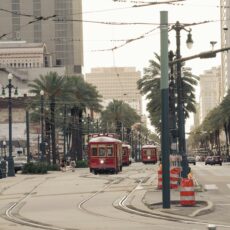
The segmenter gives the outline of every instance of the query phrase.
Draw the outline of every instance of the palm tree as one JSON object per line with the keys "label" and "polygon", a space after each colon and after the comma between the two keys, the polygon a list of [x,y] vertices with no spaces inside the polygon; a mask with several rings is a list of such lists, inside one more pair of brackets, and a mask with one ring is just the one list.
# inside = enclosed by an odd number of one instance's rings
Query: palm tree
{"label": "palm tree", "polygon": [[109,103],[105,110],[102,112],[101,119],[101,124],[103,128],[106,132],[116,132],[119,136],[120,138],[125,137],[120,134],[124,134],[124,130],[126,127],[127,135],[128,136],[129,136],[131,131],[131,126],[138,121],[140,121],[140,117],[133,108],[130,107],[129,104],[122,102],[124,101],[118,100],[113,100],[113,101]]}
{"label": "palm tree", "polygon": [[40,77],[36,79],[31,83],[27,84],[31,89],[30,88],[30,92],[36,94],[34,95],[39,95],[41,90],[43,90],[45,99],[48,101],[50,109],[50,122],[51,132],[52,152],[52,156],[53,164],[56,164],[57,158],[56,152],[55,123],[55,109],[57,100],[60,100],[60,98],[68,98],[69,91],[65,89],[65,81],[64,77],[60,76],[55,72],[50,72],[45,75],[40,75]]}
{"label": "palm tree", "polygon": [[[137,86],[141,93],[146,96],[146,98],[148,101],[147,106],[147,110],[150,115],[150,120],[152,125],[155,126],[157,131],[160,132],[161,128],[160,120],[161,116],[160,110],[161,108],[161,104],[160,97],[161,99],[160,82],[160,56],[155,53],[154,60],[149,60],[149,67],[144,68],[144,75],[142,79],[138,80]],[[197,85],[197,77],[191,74],[190,70],[185,70],[181,69],[183,70],[182,87],[183,87],[182,98],[184,103],[185,113],[185,118],[189,118],[189,112],[196,112],[195,103],[195,90],[194,86]]]}
{"label": "palm tree", "polygon": [[67,77],[66,86],[71,93],[72,95],[71,114],[72,120],[71,135],[72,141],[72,145],[70,151],[70,156],[72,160],[82,160],[82,154],[83,156],[82,149],[82,124],[83,112],[85,112],[86,108],[90,109],[92,111],[97,112],[101,111],[102,105],[101,107],[100,101],[101,103],[101,97],[98,92],[95,86],[92,85],[84,81],[84,80],[81,76],[75,77],[77,76],[73,76],[71,77]]}

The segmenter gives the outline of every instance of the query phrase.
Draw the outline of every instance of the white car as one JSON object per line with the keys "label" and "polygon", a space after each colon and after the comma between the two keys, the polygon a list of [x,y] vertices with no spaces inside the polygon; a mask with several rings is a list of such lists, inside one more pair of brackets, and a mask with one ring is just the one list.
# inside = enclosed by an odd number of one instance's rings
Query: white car
{"label": "white car", "polygon": [[14,159],[14,168],[16,174],[17,172],[18,171],[22,170],[22,169],[27,162],[27,156],[21,155],[23,156],[15,156]]}

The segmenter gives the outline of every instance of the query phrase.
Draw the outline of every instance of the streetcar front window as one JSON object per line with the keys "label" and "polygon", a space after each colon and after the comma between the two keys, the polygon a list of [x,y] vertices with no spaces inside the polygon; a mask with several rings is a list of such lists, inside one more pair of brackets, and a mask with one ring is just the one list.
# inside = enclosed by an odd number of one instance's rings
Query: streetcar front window
{"label": "streetcar front window", "polygon": [[100,147],[99,150],[99,156],[105,156],[106,155],[106,151],[105,147]]}
{"label": "streetcar front window", "polygon": [[153,152],[149,149],[146,151],[147,153],[146,152],[147,156],[151,156],[151,152]]}
{"label": "streetcar front window", "polygon": [[97,147],[93,147],[92,150],[92,156],[97,156]]}
{"label": "streetcar front window", "polygon": [[108,147],[107,150],[107,156],[111,157],[112,155],[113,157],[113,148],[112,147]]}
{"label": "streetcar front window", "polygon": [[124,157],[125,153],[125,150],[123,148],[122,150],[122,154]]}

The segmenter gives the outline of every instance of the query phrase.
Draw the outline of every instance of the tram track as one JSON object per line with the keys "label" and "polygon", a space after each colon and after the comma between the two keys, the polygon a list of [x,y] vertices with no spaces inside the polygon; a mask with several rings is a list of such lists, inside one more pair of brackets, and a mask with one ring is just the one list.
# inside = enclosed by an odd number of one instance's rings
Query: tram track
{"label": "tram track", "polygon": [[[92,176],[88,174],[80,177],[85,177],[97,180],[97,179],[104,180],[104,185],[99,189],[97,191],[80,193],[78,194],[84,194],[86,198],[81,201],[75,207],[89,215],[99,216],[113,220],[120,220],[127,221],[127,218],[119,214],[115,216],[105,212],[100,213],[90,205],[90,201],[94,199],[98,199],[101,194],[108,192],[118,192],[118,197],[120,193],[120,198],[117,199],[111,202],[111,205],[120,210],[120,212],[124,212],[140,216],[147,217],[142,219],[138,218],[130,218],[129,221],[136,223],[142,223],[148,225],[152,224],[151,218],[154,219],[160,219],[165,221],[169,221],[186,224],[202,225],[206,225],[209,223],[207,221],[199,220],[195,220],[191,218],[178,218],[175,214],[174,216],[170,216],[162,212],[160,213],[155,213],[154,211],[143,209],[142,211],[141,207],[133,205],[132,201],[136,195],[135,192],[143,189],[143,191],[150,188],[150,184],[154,178],[152,176],[152,172],[150,172],[145,176],[141,175],[137,179],[135,171],[135,176],[131,175],[126,176],[121,174],[114,176],[106,175]],[[30,190],[22,195],[20,194],[21,197],[16,201],[9,204],[5,209],[4,213],[0,212],[0,216],[5,219],[16,224],[23,226],[40,229],[55,230],[80,230],[77,228],[73,228],[61,227],[50,224],[28,219],[20,215],[20,211],[23,207],[36,192],[36,189],[44,183],[49,179],[56,178],[54,177],[47,177],[35,185],[31,186]],[[21,183],[26,180],[21,180],[20,182],[8,186],[8,190],[11,187]],[[226,225],[216,224],[217,228],[218,226],[226,228],[230,228],[230,226]],[[55,194],[49,194],[45,196],[52,196]],[[7,191],[7,186],[2,190]]]}
{"label": "tram track", "polygon": [[[2,211],[0,216],[4,219],[19,225],[25,226],[42,229],[49,230],[72,230],[74,229],[60,227],[56,226],[46,223],[33,220],[23,217],[19,213],[21,209],[25,204],[27,199],[34,193],[37,188],[53,177],[47,177],[41,181],[31,188],[31,190],[24,195],[19,198],[16,202],[12,202],[8,205],[4,211]],[[22,180],[8,187],[5,187],[4,191],[23,182],[26,180]],[[77,230],[79,229],[75,229],[73,230]]]}

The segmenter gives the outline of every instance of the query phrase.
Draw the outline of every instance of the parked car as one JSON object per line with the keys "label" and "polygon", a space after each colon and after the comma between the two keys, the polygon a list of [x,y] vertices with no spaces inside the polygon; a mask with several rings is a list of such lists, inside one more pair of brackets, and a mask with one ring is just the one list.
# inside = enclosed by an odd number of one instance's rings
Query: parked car
{"label": "parked car", "polygon": [[189,164],[193,164],[196,165],[196,161],[195,157],[191,156],[190,156],[186,158],[188,159],[187,160]]}
{"label": "parked car", "polygon": [[217,164],[222,165],[222,161],[223,161],[221,157],[219,156],[209,156],[207,157],[206,157],[205,161],[205,165],[209,164],[212,165],[216,165]]}
{"label": "parked car", "polygon": [[22,170],[22,169],[27,162],[27,157],[25,156],[15,156],[14,159],[14,169],[16,174],[18,170],[19,171]]}

